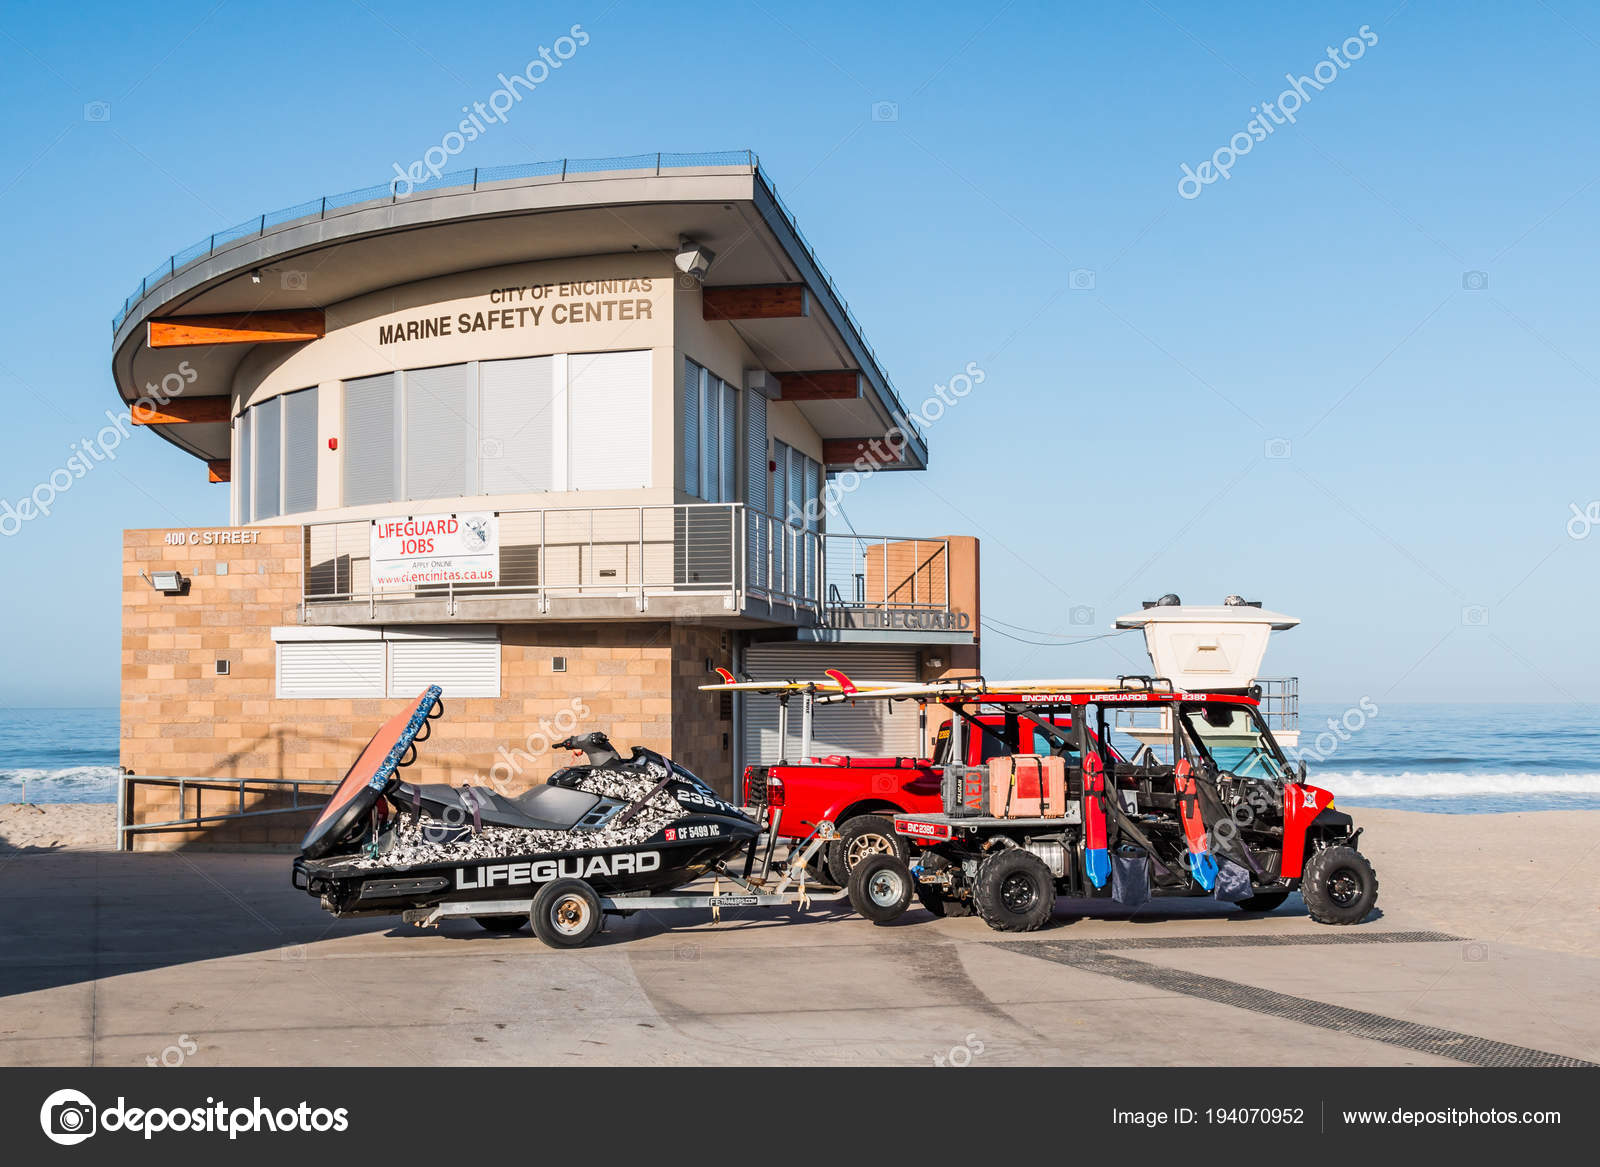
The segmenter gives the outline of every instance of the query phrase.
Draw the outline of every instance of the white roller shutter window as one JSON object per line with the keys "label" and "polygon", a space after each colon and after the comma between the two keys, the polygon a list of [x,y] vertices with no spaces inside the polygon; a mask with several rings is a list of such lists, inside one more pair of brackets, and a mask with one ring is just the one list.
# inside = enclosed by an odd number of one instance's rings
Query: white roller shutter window
{"label": "white roller shutter window", "polygon": [[718,490],[720,483],[720,405],[721,381],[707,371],[702,370],[702,440],[701,475],[702,479],[700,497],[707,502],[719,501]]}
{"label": "white roller shutter window", "polygon": [[284,417],[284,514],[295,514],[315,510],[317,506],[318,420],[318,390],[314,387],[285,395],[283,399]]}
{"label": "white roller shutter window", "polygon": [[257,520],[274,518],[280,514],[281,464],[282,452],[281,398],[274,398],[251,408],[255,441],[256,482],[254,487],[255,507],[253,518]]}
{"label": "white roller shutter window", "polygon": [[347,381],[344,386],[344,453],[343,457],[344,505],[393,502],[398,496],[399,469],[398,416],[395,374],[388,373]]}
{"label": "white roller shutter window", "polygon": [[767,398],[759,393],[747,391],[745,395],[747,415],[746,428],[746,490],[748,504],[757,512],[766,512],[768,508],[768,473]]}
{"label": "white roller shutter window", "polygon": [[472,365],[460,364],[406,371],[404,375],[406,496],[408,500],[455,497],[476,494],[477,417]]}
{"label": "white roller shutter window", "polygon": [[746,390],[746,499],[751,512],[748,518],[748,577],[753,587],[765,587],[769,536],[765,522],[759,517],[768,510],[767,398],[759,393]]}
{"label": "white roller shutter window", "polygon": [[237,482],[238,512],[238,522],[242,524],[251,522],[252,490],[251,472],[254,464],[252,445],[252,430],[249,410],[244,410],[237,421],[238,433],[238,455],[237,474],[233,476]]}
{"label": "white roller shutter window", "polygon": [[682,488],[688,493],[698,497],[700,493],[700,390],[702,369],[695,361],[685,359],[683,373],[683,387],[679,407],[683,425],[683,447]]}
{"label": "white roller shutter window", "polygon": [[573,354],[568,357],[568,479],[572,490],[623,490],[649,487],[651,479],[651,452],[650,351],[642,350],[591,354]]}
{"label": "white roller shutter window", "polygon": [[737,500],[737,493],[735,482],[737,454],[737,399],[734,387],[726,382],[721,382],[720,463],[720,487],[717,501],[730,502]]}
{"label": "white roller shutter window", "polygon": [[501,692],[501,652],[499,639],[465,639],[441,637],[407,637],[388,640],[389,660],[388,697],[414,697],[429,685],[438,684],[448,697],[499,697]]}
{"label": "white roller shutter window", "polygon": [[[918,649],[902,646],[753,645],[746,649],[744,670],[759,681],[820,678],[826,669],[840,669],[857,682],[866,680],[914,682],[919,680]],[[866,757],[918,757],[923,751],[917,710],[913,702],[861,701],[853,705],[816,706],[814,718],[812,757],[839,754]],[[743,694],[741,736],[743,763],[768,765],[780,760],[777,735],[777,701],[772,695]],[[800,753],[801,717],[799,701],[790,701],[788,747],[780,753],[784,760],[797,761]]]}
{"label": "white roller shutter window", "polygon": [[307,640],[282,642],[277,645],[277,698],[381,698],[386,696],[386,645],[380,640],[336,641]]}
{"label": "white roller shutter window", "polygon": [[558,431],[558,400],[554,374],[555,360],[552,356],[483,362],[479,367],[480,396],[479,443],[480,489],[485,495],[549,491],[553,489],[554,441]]}

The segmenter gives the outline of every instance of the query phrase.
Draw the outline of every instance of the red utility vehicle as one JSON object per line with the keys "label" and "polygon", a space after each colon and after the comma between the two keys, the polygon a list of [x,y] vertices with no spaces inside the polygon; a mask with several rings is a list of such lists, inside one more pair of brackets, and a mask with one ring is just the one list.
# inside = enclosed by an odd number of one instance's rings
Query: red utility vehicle
{"label": "red utility vehicle", "polygon": [[[867,856],[886,853],[908,861],[911,852],[906,837],[895,833],[893,819],[896,814],[936,813],[944,809],[940,780],[950,761],[951,723],[947,722],[936,731],[933,758],[860,758],[831,755],[802,762],[746,767],[741,791],[744,806],[755,808],[757,821],[776,828],[779,841],[797,842],[809,836],[817,823],[831,819],[840,836],[823,850],[825,873],[830,881],[843,887],[852,869]],[[1055,749],[1051,738],[1027,715],[997,713],[976,715],[971,722],[982,730],[961,734],[962,763],[979,767],[991,758],[1022,754],[1048,755]],[[1053,725],[1070,736],[1071,715],[1052,715]]]}

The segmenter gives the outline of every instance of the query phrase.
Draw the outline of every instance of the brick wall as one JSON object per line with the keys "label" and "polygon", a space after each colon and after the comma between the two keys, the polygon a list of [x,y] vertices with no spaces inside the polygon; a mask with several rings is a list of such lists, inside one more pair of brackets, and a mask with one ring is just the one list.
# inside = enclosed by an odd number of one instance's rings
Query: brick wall
{"label": "brick wall", "polygon": [[[300,530],[293,528],[254,528],[256,543],[215,546],[171,545],[164,530],[129,530],[124,537],[121,766],[137,775],[224,779],[337,779],[398,702],[378,699],[277,699],[272,626],[296,624],[300,584]],[[731,792],[731,753],[722,743],[731,730],[717,695],[699,693],[707,658],[722,664],[729,656],[726,631],[704,626],[632,621],[614,623],[502,625],[502,698],[453,698],[445,692],[446,713],[422,753],[429,782],[497,782],[513,794],[541,781],[561,760],[548,745],[568,733],[601,728],[623,750],[640,744],[674,756],[726,793]],[[175,832],[137,836],[141,848],[234,841],[252,845],[282,844],[292,822],[287,815],[194,834]],[[176,789],[144,784],[129,811],[141,822],[176,817]],[[187,596],[162,596],[139,575],[176,568],[192,580]],[[217,659],[229,661],[229,676],[214,675]],[[266,794],[247,796],[246,808],[256,807]],[[566,659],[565,672],[553,671],[555,657]]]}

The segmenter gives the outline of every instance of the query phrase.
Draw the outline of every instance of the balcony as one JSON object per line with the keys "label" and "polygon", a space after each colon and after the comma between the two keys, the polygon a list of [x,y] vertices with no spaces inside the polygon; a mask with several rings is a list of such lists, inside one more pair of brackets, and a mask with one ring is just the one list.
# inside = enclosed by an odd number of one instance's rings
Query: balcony
{"label": "balcony", "polygon": [[[825,638],[847,639],[853,630],[901,630],[939,640],[962,635],[969,642],[975,619],[975,562],[970,586],[952,579],[951,540],[870,538],[824,534],[736,504],[668,504],[625,507],[557,508],[498,512],[498,568],[493,582],[372,586],[370,521],[308,523],[303,529],[302,621],[310,624],[401,623],[660,619],[695,620],[732,627],[774,624],[844,633]],[[954,596],[972,595],[968,608],[951,605]]]}

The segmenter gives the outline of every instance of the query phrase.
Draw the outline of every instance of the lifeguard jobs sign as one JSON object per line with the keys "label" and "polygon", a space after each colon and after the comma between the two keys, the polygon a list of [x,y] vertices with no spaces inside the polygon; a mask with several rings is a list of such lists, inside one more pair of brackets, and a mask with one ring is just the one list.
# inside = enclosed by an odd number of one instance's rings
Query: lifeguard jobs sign
{"label": "lifeguard jobs sign", "polygon": [[498,521],[494,512],[474,512],[378,519],[371,522],[370,539],[371,582],[374,589],[453,583],[490,583],[498,581]]}

